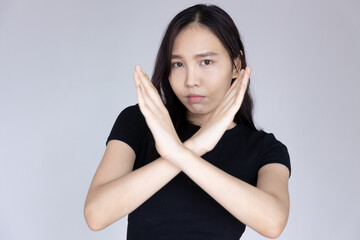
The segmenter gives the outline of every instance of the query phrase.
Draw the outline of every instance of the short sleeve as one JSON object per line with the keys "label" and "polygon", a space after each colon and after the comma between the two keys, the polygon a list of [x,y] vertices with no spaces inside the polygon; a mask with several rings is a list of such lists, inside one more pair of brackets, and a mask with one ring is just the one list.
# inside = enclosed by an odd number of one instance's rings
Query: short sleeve
{"label": "short sleeve", "polygon": [[139,108],[138,104],[127,107],[121,111],[116,120],[107,139],[106,144],[111,140],[120,140],[128,144],[134,151],[137,156],[140,153],[141,143],[145,136],[147,126],[144,118]]}
{"label": "short sleeve", "polygon": [[270,163],[279,163],[285,165],[289,170],[289,179],[291,175],[291,169],[290,158],[287,147],[281,142],[275,138],[274,134],[270,133],[265,133],[265,135],[263,139],[263,148],[260,156],[260,160],[258,169],[259,169],[263,166]]}

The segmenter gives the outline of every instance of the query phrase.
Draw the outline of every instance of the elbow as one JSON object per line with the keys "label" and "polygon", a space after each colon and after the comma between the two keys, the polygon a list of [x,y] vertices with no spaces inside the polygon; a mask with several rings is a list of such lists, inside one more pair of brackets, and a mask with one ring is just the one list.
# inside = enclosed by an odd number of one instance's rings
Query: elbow
{"label": "elbow", "polygon": [[99,231],[105,228],[107,226],[104,226],[96,215],[98,215],[90,207],[86,206],[85,205],[84,212],[84,217],[88,227],[89,227],[90,230],[95,231]]}
{"label": "elbow", "polygon": [[114,222],[126,216],[125,214],[120,214],[119,216],[121,217],[116,217],[116,219],[114,219],[103,211],[99,210],[100,206],[93,206],[89,204],[84,206],[84,217],[88,227],[93,231],[99,231],[106,228],[106,227],[110,225]]}
{"label": "elbow", "polygon": [[278,229],[274,228],[270,230],[269,230],[266,235],[263,235],[266,237],[271,239],[275,239],[279,237],[281,235],[282,231],[281,229],[280,231],[278,227]]}
{"label": "elbow", "polygon": [[271,239],[275,239],[279,237],[285,228],[287,221],[286,217],[281,219],[277,220],[270,221],[272,222],[268,225],[267,231],[266,229],[266,234],[264,234],[264,236]]}

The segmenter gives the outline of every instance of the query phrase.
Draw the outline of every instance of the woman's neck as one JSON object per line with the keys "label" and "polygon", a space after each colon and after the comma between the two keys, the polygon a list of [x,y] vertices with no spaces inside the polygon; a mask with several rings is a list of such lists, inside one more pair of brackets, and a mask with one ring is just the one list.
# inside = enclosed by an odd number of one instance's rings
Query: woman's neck
{"label": "woman's neck", "polygon": [[[191,119],[189,120],[188,118],[188,121],[192,124],[197,126],[202,127],[203,123],[207,121],[192,120]],[[237,124],[236,123],[232,121],[229,125],[228,124],[227,130],[234,128]]]}

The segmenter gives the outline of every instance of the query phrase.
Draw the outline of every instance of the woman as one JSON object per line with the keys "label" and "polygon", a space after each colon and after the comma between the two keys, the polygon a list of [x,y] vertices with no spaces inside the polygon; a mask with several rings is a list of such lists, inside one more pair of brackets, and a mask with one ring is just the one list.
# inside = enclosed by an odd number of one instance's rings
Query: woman
{"label": "woman", "polygon": [[122,111],[116,121],[106,142],[107,146],[105,153],[92,181],[86,201],[84,212],[88,226],[93,230],[100,230],[128,215],[127,239],[240,239],[247,225],[265,237],[277,238],[286,226],[289,210],[288,180],[290,176],[290,159],[286,146],[276,139],[274,135],[255,128],[252,118],[252,100],[248,89],[251,70],[246,64],[245,51],[236,27],[229,15],[217,6],[200,4],[181,11],[170,23],[164,36],[158,53],[153,76],[151,81],[138,64],[135,68],[134,79],[137,92],[138,104],[128,107]]}

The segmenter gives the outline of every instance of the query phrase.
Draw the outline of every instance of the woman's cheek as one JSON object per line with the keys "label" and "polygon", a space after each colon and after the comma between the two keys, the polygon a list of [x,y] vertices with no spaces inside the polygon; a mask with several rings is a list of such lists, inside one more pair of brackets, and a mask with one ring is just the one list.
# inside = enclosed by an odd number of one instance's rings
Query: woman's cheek
{"label": "woman's cheek", "polygon": [[179,98],[179,93],[180,95],[182,90],[181,87],[182,84],[180,80],[176,75],[177,74],[171,74],[173,75],[169,76],[169,82],[172,89],[176,96]]}
{"label": "woman's cheek", "polygon": [[224,69],[222,69],[218,67],[212,66],[214,67],[209,67],[205,70],[203,70],[202,75],[207,81],[212,83],[215,84],[218,82],[221,82],[224,77]]}

